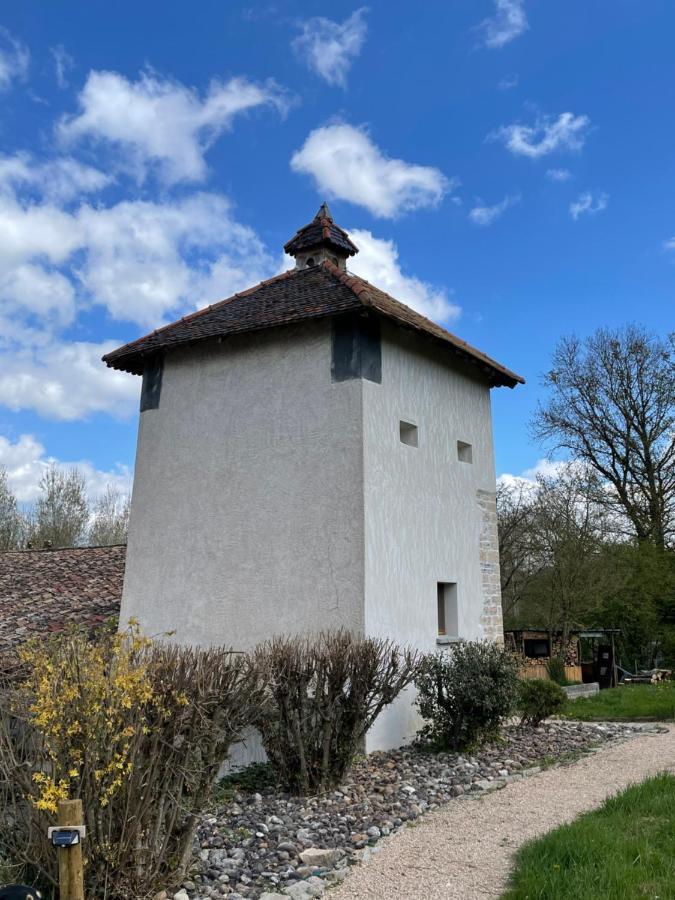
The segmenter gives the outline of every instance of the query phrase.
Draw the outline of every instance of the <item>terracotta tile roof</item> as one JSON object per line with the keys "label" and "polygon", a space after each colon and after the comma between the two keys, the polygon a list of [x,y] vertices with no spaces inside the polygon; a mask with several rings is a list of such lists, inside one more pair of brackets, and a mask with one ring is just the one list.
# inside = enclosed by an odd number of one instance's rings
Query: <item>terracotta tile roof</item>
{"label": "terracotta tile roof", "polygon": [[43,636],[58,631],[71,624],[76,624],[91,628],[119,615],[126,553],[126,547],[120,545],[108,547],[88,547],[51,550],[0,551],[0,664],[12,658],[12,651],[32,637]]}
{"label": "terracotta tile roof", "polygon": [[330,316],[361,309],[369,309],[401,326],[413,329],[435,340],[448,352],[479,367],[492,385],[514,387],[518,383],[525,383],[523,378],[361,278],[324,261],[319,266],[288,271],[247,290],[196,312],[113,351],[102,358],[109,367],[141,375],[147,357],[173,348],[239,333],[252,332]]}

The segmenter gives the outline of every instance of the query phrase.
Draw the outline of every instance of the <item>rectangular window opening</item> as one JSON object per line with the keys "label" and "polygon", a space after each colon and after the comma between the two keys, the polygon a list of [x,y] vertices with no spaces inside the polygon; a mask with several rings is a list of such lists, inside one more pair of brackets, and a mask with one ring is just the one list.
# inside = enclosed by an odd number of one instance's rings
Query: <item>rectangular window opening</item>
{"label": "rectangular window opening", "polygon": [[437,586],[438,639],[457,640],[459,636],[458,619],[457,584],[453,583],[439,582]]}
{"label": "rectangular window opening", "polygon": [[418,447],[418,427],[414,424],[403,421],[400,421],[400,438],[401,442],[410,446]]}
{"label": "rectangular window opening", "polygon": [[472,445],[463,441],[457,440],[457,452],[459,461],[467,463],[472,463]]}

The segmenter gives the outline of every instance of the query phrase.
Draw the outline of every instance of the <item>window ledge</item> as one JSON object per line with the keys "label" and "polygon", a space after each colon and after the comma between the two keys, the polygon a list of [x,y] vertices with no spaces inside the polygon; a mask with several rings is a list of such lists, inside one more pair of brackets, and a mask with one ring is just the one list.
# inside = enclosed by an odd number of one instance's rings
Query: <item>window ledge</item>
{"label": "window ledge", "polygon": [[437,636],[436,641],[436,645],[448,645],[457,643],[462,639],[458,636]]}

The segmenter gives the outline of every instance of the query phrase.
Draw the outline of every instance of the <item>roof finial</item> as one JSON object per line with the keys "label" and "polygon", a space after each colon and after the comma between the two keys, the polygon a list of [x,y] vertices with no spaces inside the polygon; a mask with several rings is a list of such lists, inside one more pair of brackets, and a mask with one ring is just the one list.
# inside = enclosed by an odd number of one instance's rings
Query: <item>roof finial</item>
{"label": "roof finial", "polygon": [[326,201],[324,200],[315,217],[315,221],[318,221],[322,219],[327,219],[333,222],[332,216],[330,210]]}

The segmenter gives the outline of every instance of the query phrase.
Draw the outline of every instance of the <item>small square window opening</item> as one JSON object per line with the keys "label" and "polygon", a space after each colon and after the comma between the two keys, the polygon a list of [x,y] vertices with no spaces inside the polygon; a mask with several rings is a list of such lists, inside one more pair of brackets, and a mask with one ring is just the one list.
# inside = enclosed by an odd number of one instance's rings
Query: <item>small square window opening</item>
{"label": "small square window opening", "polygon": [[457,440],[457,452],[459,461],[467,463],[472,463],[472,445],[468,443]]}
{"label": "small square window opening", "polygon": [[414,424],[403,421],[400,421],[400,438],[401,442],[410,446],[418,447],[418,427]]}
{"label": "small square window opening", "polygon": [[457,639],[459,630],[458,625],[457,583],[452,583],[438,582],[437,588],[438,638]]}

